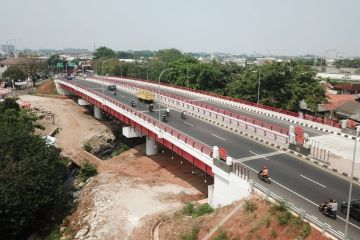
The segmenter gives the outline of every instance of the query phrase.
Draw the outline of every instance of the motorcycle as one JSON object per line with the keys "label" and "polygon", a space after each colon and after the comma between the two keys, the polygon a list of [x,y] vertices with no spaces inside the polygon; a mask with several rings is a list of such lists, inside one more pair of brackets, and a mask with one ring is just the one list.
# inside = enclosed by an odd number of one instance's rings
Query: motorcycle
{"label": "motorcycle", "polygon": [[181,113],[181,119],[186,119],[187,118],[185,114],[183,113]]}
{"label": "motorcycle", "polygon": [[259,179],[265,182],[270,184],[271,182],[271,178],[267,176],[263,176],[262,173],[262,171],[261,171],[257,174]]}
{"label": "motorcycle", "polygon": [[150,105],[149,108],[149,112],[153,112],[153,105]]}
{"label": "motorcycle", "polygon": [[324,215],[336,220],[337,216],[336,212],[332,211],[329,205],[329,202],[326,201],[322,203],[319,206],[319,211],[323,213]]}
{"label": "motorcycle", "polygon": [[168,120],[167,116],[163,115],[162,117],[162,121],[165,122],[169,121]]}
{"label": "motorcycle", "polygon": [[135,101],[132,101],[131,104],[132,107],[135,107],[136,105]]}

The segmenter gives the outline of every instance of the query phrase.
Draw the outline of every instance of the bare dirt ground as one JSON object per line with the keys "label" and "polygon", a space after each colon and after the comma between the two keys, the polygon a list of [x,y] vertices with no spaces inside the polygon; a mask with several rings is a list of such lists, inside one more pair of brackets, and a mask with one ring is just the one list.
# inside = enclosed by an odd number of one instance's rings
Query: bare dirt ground
{"label": "bare dirt ground", "polygon": [[98,133],[107,129],[106,125],[98,121],[91,116],[86,109],[78,105],[72,99],[63,99],[43,97],[28,95],[20,96],[20,100],[30,103],[32,107],[37,106],[41,107],[55,114],[55,118],[54,125],[52,119],[48,121],[41,121],[39,122],[49,129],[55,126],[59,127],[59,132],[56,136],[56,143],[62,150],[65,155],[73,155],[78,149],[82,147],[85,141]]}
{"label": "bare dirt ground", "polygon": [[98,168],[99,174],[90,181],[83,189],[79,197],[78,207],[74,213],[66,219],[64,227],[73,234],[74,239],[150,239],[151,233],[151,226],[161,214],[181,208],[184,202],[192,201],[201,199],[205,197],[203,193],[195,188],[194,186],[205,192],[207,186],[199,176],[191,173],[191,167],[187,164],[182,164],[175,159],[171,159],[171,155],[166,153],[153,156],[151,158],[144,156],[144,146],[139,146],[109,160],[106,161]]}

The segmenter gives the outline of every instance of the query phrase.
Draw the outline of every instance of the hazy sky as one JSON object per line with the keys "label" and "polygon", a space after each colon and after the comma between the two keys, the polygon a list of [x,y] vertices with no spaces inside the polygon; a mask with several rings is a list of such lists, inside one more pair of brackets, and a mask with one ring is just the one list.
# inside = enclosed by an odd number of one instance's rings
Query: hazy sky
{"label": "hazy sky", "polygon": [[337,49],[340,55],[351,56],[360,56],[360,0],[216,0],[57,0],[0,0],[0,45],[10,39],[21,39],[16,41],[17,48],[30,48],[34,49],[45,48],[82,48],[93,49],[94,43],[98,46],[107,46],[115,50],[140,50],[147,49],[154,50],[174,47],[183,51],[206,52],[257,53],[281,55],[294,55],[310,53],[324,55],[326,50]]}

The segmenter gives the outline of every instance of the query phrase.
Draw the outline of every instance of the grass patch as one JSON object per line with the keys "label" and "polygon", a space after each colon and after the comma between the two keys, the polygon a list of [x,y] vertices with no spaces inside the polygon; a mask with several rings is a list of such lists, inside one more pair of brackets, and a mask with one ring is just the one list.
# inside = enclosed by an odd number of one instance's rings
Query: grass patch
{"label": "grass patch", "polygon": [[190,233],[185,234],[181,236],[181,240],[197,240],[198,238],[199,228],[200,227],[196,225],[194,226],[193,227]]}
{"label": "grass patch", "polygon": [[229,238],[226,231],[225,231],[221,228],[218,229],[218,234],[216,236],[213,240],[228,240]]}
{"label": "grass patch", "polygon": [[127,145],[119,143],[121,144],[117,145],[111,154],[110,158],[111,156],[111,158],[116,156],[130,149],[129,148]]}
{"label": "grass patch", "polygon": [[80,170],[80,172],[79,176],[81,180],[81,181],[85,181],[89,178],[93,176],[97,175],[97,170],[95,166],[88,162],[85,162],[85,163]]}
{"label": "grass patch", "polygon": [[253,212],[257,209],[257,205],[253,202],[248,200],[246,200],[244,205],[244,209],[248,212],[252,213]]}
{"label": "grass patch", "polygon": [[208,204],[204,204],[197,207],[192,203],[189,203],[185,205],[183,209],[183,213],[186,215],[194,217],[198,217],[212,212],[214,211],[212,207]]}
{"label": "grass patch", "polygon": [[87,141],[87,142],[84,143],[83,147],[85,151],[90,152],[91,152],[93,148],[91,144]]}
{"label": "grass patch", "polygon": [[59,240],[61,236],[60,231],[59,225],[56,225],[50,232],[46,239],[51,240]]}
{"label": "grass patch", "polygon": [[292,218],[292,214],[290,212],[286,211],[284,211],[280,212],[277,216],[277,220],[280,225],[285,225],[289,223]]}
{"label": "grass patch", "polygon": [[300,230],[299,234],[298,239],[303,240],[307,238],[311,233],[311,227],[309,223],[303,221],[302,220],[303,224]]}

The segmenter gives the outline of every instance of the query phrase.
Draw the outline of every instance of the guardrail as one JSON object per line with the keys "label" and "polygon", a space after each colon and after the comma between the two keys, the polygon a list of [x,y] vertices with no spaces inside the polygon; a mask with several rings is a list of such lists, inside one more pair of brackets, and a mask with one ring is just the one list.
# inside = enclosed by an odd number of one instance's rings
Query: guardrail
{"label": "guardrail", "polygon": [[175,129],[143,113],[138,111],[133,108],[122,103],[112,98],[106,96],[92,89],[79,85],[72,81],[72,82],[64,80],[61,80],[91,93],[115,105],[123,110],[128,112],[133,115],[145,121],[167,133],[175,137],[188,145],[192,146],[192,148],[196,149],[203,153],[212,158],[212,148],[205,144],[198,141],[191,137],[186,135]]}
{"label": "guardrail", "polygon": [[[288,135],[288,129],[287,129],[261,121],[241,115],[240,114],[225,110],[212,106],[206,104],[195,102],[186,98],[183,98],[176,95],[163,92],[161,92],[161,95],[184,102],[188,103],[190,105],[196,106],[200,108],[208,110],[223,116],[216,119],[222,119],[222,121],[227,121],[230,123],[234,122],[238,122],[247,129],[247,126],[256,126],[263,129],[259,130],[261,131],[264,129],[269,129],[270,131],[277,132],[284,135]],[[124,83],[120,80],[106,79],[98,77],[91,77],[102,81],[106,81],[109,83],[122,85],[126,87],[133,87],[138,89],[142,89],[157,93],[156,89],[150,87],[142,86],[135,84]],[[276,138],[277,133],[270,133]],[[264,130],[264,136],[267,136]],[[240,124],[236,125],[240,127]],[[253,128],[256,129],[256,127]]]}
{"label": "guardrail", "polygon": [[302,220],[305,220],[321,228],[323,234],[327,233],[339,239],[344,239],[344,233],[341,232],[334,229],[328,224],[321,221],[314,216],[301,209],[297,207],[293,204],[289,202],[287,202],[282,198],[261,185],[254,181],[255,180],[250,180],[250,188],[253,193],[253,191],[254,187],[255,188],[262,193],[268,198],[270,198],[278,202],[283,202],[289,210],[299,215]]}
{"label": "guardrail", "polygon": [[[220,95],[215,93],[208,92],[200,90],[196,90],[194,89],[181,86],[178,86],[166,83],[161,83],[162,86],[165,86],[177,89],[188,91],[205,95],[222,99],[229,101],[246,105],[259,108],[266,110],[283,114],[301,119],[298,115],[298,113],[293,112],[286,110],[265,105],[259,104],[252,102],[240,99],[227,96]],[[307,120],[315,122],[334,127],[339,128],[340,128],[340,126],[339,122],[330,119],[324,118],[318,118],[308,115],[303,119]],[[125,79],[155,84],[155,81],[141,79],[130,77],[120,77]],[[114,78],[116,77],[111,77]]]}

